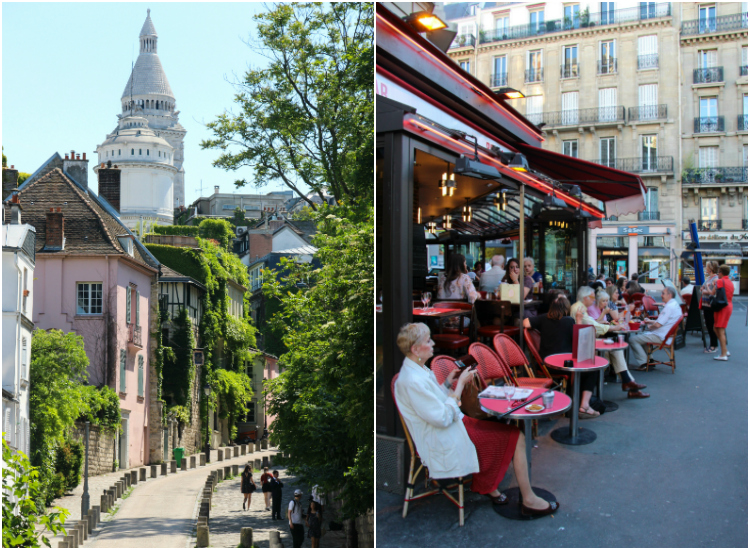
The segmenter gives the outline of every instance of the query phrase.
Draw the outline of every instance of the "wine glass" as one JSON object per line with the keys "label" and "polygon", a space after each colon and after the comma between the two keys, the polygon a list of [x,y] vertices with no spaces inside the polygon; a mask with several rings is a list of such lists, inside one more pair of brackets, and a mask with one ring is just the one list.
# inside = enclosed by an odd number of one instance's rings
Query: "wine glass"
{"label": "wine glass", "polygon": [[515,391],[515,387],[511,385],[507,385],[503,386],[503,392],[505,396],[508,401],[508,412],[511,408],[511,402],[512,404],[511,397],[514,395]]}

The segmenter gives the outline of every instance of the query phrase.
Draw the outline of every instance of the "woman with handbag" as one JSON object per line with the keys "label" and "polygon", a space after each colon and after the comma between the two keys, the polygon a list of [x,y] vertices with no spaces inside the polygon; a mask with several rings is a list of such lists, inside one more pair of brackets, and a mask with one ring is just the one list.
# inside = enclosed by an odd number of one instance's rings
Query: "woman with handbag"
{"label": "woman with handbag", "polygon": [[719,264],[715,261],[708,261],[705,267],[706,275],[706,279],[701,288],[701,307],[710,341],[709,347],[704,350],[704,353],[715,353],[717,349],[718,345],[717,335],[714,330],[714,314],[711,308],[711,303],[716,292],[716,283],[718,279]]}
{"label": "woman with handbag", "polygon": [[[394,395],[399,411],[407,426],[422,461],[428,468],[432,479],[448,479],[473,475],[472,490],[488,496],[494,505],[507,504],[508,498],[497,490],[512,460],[522,499],[521,513],[526,516],[542,516],[551,514],[559,508],[559,504],[539,498],[532,489],[529,480],[524,439],[517,428],[503,423],[478,420],[463,415],[459,408],[459,402],[465,385],[469,384],[475,372],[469,369],[451,371],[443,385],[438,384],[435,374],[424,365],[433,356],[433,344],[428,327],[421,322],[402,326],[396,343],[405,356],[394,390]],[[451,390],[454,380],[457,388]]]}
{"label": "woman with handbag", "polygon": [[726,329],[733,310],[732,299],[734,292],[734,287],[733,283],[729,277],[730,269],[728,265],[723,265],[718,268],[720,277],[716,282],[716,287],[713,296],[712,306],[714,322],[714,329],[717,335],[721,348],[720,354],[713,359],[727,362],[730,353],[727,349],[726,336]]}
{"label": "woman with handbag", "polygon": [[243,510],[249,510],[250,508],[252,493],[256,491],[256,486],[252,477],[252,468],[248,463],[244,469],[241,478],[241,491],[244,495],[243,506]]}
{"label": "woman with handbag", "polygon": [[265,502],[265,510],[268,511],[271,509],[270,501],[272,493],[271,479],[273,476],[269,472],[269,467],[264,467],[263,473],[261,476],[260,481]]}

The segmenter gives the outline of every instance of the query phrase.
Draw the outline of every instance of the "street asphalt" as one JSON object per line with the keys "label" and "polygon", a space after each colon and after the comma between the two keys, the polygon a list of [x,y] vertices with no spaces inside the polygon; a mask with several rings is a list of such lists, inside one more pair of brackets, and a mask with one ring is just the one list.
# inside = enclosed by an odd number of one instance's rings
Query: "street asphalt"
{"label": "street asphalt", "polygon": [[[686,336],[687,346],[677,352],[677,367],[674,374],[664,365],[649,373],[633,372],[637,382],[647,385],[652,398],[641,400],[628,400],[618,384],[611,382],[604,387],[604,399],[618,403],[619,410],[579,424],[596,432],[596,441],[584,446],[566,446],[553,441],[548,434],[555,428],[568,425],[569,420],[560,418],[539,422],[538,448],[533,449],[532,485],[552,492],[562,506],[556,515],[531,521],[510,520],[496,514],[486,497],[467,491],[465,527],[458,527],[458,509],[444,497],[435,496],[410,504],[408,517],[401,518],[403,496],[379,490],[376,496],[376,546],[385,547],[748,547],[748,350],[747,297],[734,299],[734,311],[727,330],[731,356],[728,362],[713,361],[713,356],[704,354],[700,334]],[[500,487],[501,491],[517,485],[511,466]]]}

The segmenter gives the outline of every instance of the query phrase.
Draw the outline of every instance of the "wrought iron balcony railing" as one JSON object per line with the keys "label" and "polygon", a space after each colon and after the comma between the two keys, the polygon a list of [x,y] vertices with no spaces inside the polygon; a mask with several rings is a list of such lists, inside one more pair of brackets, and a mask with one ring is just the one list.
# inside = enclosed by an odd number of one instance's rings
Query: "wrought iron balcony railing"
{"label": "wrought iron balcony railing", "polygon": [[659,67],[659,54],[650,54],[646,55],[638,55],[638,69],[650,69]]}
{"label": "wrought iron balcony railing", "polygon": [[133,324],[128,324],[128,343],[132,346],[138,348],[143,348],[142,339],[142,331],[141,327]]}
{"label": "wrought iron balcony railing", "polygon": [[531,69],[525,71],[525,83],[542,82],[543,80],[543,67],[538,69]]}
{"label": "wrought iron balcony railing", "polygon": [[564,64],[560,66],[560,78],[577,78],[579,75],[579,66],[576,62],[571,64]]}
{"label": "wrought iron balcony railing", "polygon": [[479,34],[479,43],[483,44],[507,40],[517,40],[551,33],[566,32],[582,28],[612,25],[664,17],[671,17],[671,3],[662,3],[656,4],[642,3],[642,7],[637,7],[615,10],[609,10],[599,13],[579,13],[572,17],[565,17],[561,19],[551,20],[540,23],[501,27],[500,28],[484,27]]}
{"label": "wrought iron balcony railing", "polygon": [[745,217],[742,221],[742,228],[743,230],[747,230],[748,228],[748,219],[746,218]]}
{"label": "wrought iron balcony railing", "polygon": [[638,213],[638,221],[656,221],[660,220],[660,212],[656,211],[643,211]]}
{"label": "wrought iron balcony railing", "polygon": [[747,76],[748,74],[748,67],[747,65],[743,65],[741,66],[740,67],[740,76]]}
{"label": "wrought iron balcony railing", "polygon": [[611,57],[609,58],[602,59],[597,62],[597,74],[613,74],[617,72],[617,59]]}
{"label": "wrought iron balcony railing", "polygon": [[681,26],[681,36],[685,36],[747,29],[748,25],[748,21],[747,12],[704,19],[684,21]]}
{"label": "wrought iron balcony railing", "polygon": [[450,47],[455,48],[470,46],[474,47],[476,44],[476,37],[472,34],[465,34],[461,35],[457,35],[454,39]]}
{"label": "wrought iron balcony railing", "polygon": [[601,159],[595,159],[588,161],[598,164],[624,171],[633,173],[665,172],[669,173],[673,172],[673,156],[661,156],[659,157],[633,158]]}
{"label": "wrought iron balcony railing", "polygon": [[[545,112],[541,114],[541,120],[536,123],[543,122],[549,127],[556,126],[563,126],[583,124],[592,124],[607,123],[616,124],[625,122],[625,110],[624,106],[615,106],[611,107],[604,107],[553,112]],[[540,115],[536,115],[538,119]]]}
{"label": "wrought iron balcony railing", "polygon": [[507,86],[508,79],[507,78],[507,73],[499,73],[497,74],[492,74],[490,77],[490,87],[496,87]]}
{"label": "wrought iron balcony railing", "polygon": [[658,105],[648,105],[628,108],[628,122],[640,121],[667,119],[667,104],[660,104]]}
{"label": "wrought iron balcony railing", "polygon": [[698,223],[699,230],[704,231],[710,231],[721,230],[722,226],[721,220],[706,220],[700,219]]}
{"label": "wrought iron balcony railing", "polygon": [[748,115],[746,114],[744,115],[738,115],[737,120],[737,127],[738,131],[747,131],[748,129]]}
{"label": "wrought iron balcony railing", "polygon": [[693,80],[695,84],[722,82],[724,82],[723,67],[711,67],[709,68],[702,68],[694,69],[694,76]]}
{"label": "wrought iron balcony railing", "polygon": [[747,183],[748,172],[746,167],[712,167],[708,168],[699,168],[687,169],[683,171],[682,178],[683,183],[695,183],[699,184],[710,183]]}
{"label": "wrought iron balcony railing", "polygon": [[724,120],[724,116],[715,116],[713,117],[698,117],[694,118],[694,133],[700,133],[723,132],[725,131]]}

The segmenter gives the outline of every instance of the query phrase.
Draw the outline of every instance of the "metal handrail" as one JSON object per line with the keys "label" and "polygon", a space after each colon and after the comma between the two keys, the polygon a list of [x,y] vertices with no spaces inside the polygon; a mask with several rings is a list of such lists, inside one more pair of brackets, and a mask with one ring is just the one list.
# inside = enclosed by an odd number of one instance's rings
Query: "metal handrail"
{"label": "metal handrail", "polygon": [[699,230],[704,231],[719,230],[722,228],[722,224],[721,220],[704,220],[702,219],[698,221]]}
{"label": "metal handrail", "polygon": [[507,71],[506,73],[492,74],[490,76],[490,87],[496,87],[507,86],[508,79],[507,78]]}
{"label": "metal handrail", "polygon": [[748,13],[740,13],[717,17],[686,21],[682,22],[680,34],[684,36],[747,29],[748,25]]}
{"label": "metal handrail", "polygon": [[660,211],[643,211],[638,213],[638,217],[639,221],[656,221],[660,220]]}
{"label": "metal handrail", "polygon": [[538,82],[543,82],[544,75],[543,68],[538,69],[531,69],[525,71],[525,83]]}
{"label": "metal handrail", "polygon": [[624,106],[614,106],[612,107],[600,107],[584,109],[558,111],[556,112],[545,112],[541,114],[541,122],[543,122],[548,126],[560,126],[584,124],[613,123],[625,123],[625,110]]}
{"label": "metal handrail", "polygon": [[738,131],[747,131],[748,129],[748,116],[749,115],[746,114],[742,115],[738,115],[737,120],[737,127]]}
{"label": "metal handrail", "polygon": [[638,55],[638,70],[644,69],[659,68],[659,54],[648,54],[646,55]]}
{"label": "metal handrail", "polygon": [[628,110],[628,122],[667,119],[667,104],[659,104],[657,105],[645,105],[634,107],[630,107]]}
{"label": "metal handrail", "polygon": [[711,67],[707,68],[702,68],[694,69],[693,76],[693,80],[694,84],[707,83],[720,82],[724,81],[723,67]]}
{"label": "metal handrail", "polygon": [[465,34],[461,35],[457,35],[451,44],[450,48],[457,48],[469,46],[476,47],[476,39],[475,35],[471,34]]}
{"label": "metal handrail", "polygon": [[694,117],[694,133],[725,132],[724,120],[724,116],[716,116],[712,117]]}
{"label": "metal handrail", "polygon": [[699,168],[685,169],[682,174],[683,178],[683,183],[746,183],[748,175],[747,167],[710,167],[708,168]]}
{"label": "metal handrail", "polygon": [[564,64],[560,66],[560,78],[577,78],[579,75],[579,63],[571,63],[569,64]]}
{"label": "metal handrail", "polygon": [[602,59],[597,62],[597,74],[612,74],[617,73],[617,59],[613,57]]}
{"label": "metal handrail", "polygon": [[659,157],[603,159],[593,159],[588,161],[590,162],[632,173],[667,172],[673,172],[673,168],[674,164],[672,156],[659,156]]}

